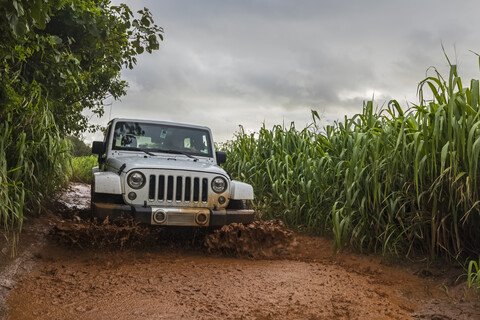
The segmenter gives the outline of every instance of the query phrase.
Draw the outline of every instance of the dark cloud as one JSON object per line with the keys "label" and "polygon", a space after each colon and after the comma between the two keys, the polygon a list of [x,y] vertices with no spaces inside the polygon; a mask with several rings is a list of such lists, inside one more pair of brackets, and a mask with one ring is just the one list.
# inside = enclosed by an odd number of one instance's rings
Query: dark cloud
{"label": "dark cloud", "polygon": [[[344,114],[350,115],[361,112],[364,100],[374,97],[380,106],[393,97],[402,102],[416,100],[416,85],[423,78],[428,67],[434,65],[445,71],[448,67],[441,48],[442,43],[452,60],[458,62],[468,77],[478,77],[478,59],[467,50],[480,51],[479,20],[476,16],[480,8],[477,0],[464,1],[454,6],[447,0],[406,1],[288,1],[284,0],[244,1],[137,1],[126,2],[134,9],[150,8],[157,23],[165,28],[165,39],[159,51],[139,57],[137,67],[132,71],[122,73],[130,85],[128,95],[119,102],[113,102],[112,117],[142,117],[209,125],[220,140],[230,139],[240,123],[250,130],[257,130],[264,122],[268,125],[296,120],[298,127],[311,121],[310,108],[316,108],[323,116],[325,123],[343,119]],[[108,109],[105,117],[95,121],[106,124],[109,114]]]}

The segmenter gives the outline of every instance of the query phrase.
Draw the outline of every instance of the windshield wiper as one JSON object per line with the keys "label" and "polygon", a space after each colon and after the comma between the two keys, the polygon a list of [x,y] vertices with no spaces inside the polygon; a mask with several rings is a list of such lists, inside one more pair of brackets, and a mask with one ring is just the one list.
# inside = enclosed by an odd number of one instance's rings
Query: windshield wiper
{"label": "windshield wiper", "polygon": [[179,154],[184,155],[195,160],[196,161],[200,160],[192,155],[185,152],[180,151],[176,150],[164,150],[160,149],[157,151],[161,152],[175,154]]}
{"label": "windshield wiper", "polygon": [[145,149],[136,147],[129,147],[124,150],[140,151],[141,151],[151,156],[156,156],[156,155],[152,153]]}

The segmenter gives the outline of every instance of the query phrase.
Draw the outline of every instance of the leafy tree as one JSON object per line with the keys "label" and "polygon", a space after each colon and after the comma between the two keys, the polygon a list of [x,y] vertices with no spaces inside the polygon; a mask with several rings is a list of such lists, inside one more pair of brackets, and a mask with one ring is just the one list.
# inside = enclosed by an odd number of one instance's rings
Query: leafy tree
{"label": "leafy tree", "polygon": [[80,137],[74,136],[68,136],[67,138],[69,141],[71,146],[70,149],[73,157],[78,157],[88,156],[92,155],[91,151],[91,147],[86,144],[83,139],[78,138]]}
{"label": "leafy tree", "polygon": [[112,6],[109,0],[0,0],[0,224],[5,231],[15,225],[20,229],[25,208],[37,211],[43,199],[57,189],[64,179],[69,156],[68,145],[65,139],[66,135],[77,134],[91,127],[82,112],[87,109],[99,115],[104,114],[103,101],[109,97],[118,98],[126,93],[127,83],[121,79],[120,71],[124,67],[133,68],[136,62],[136,56],[146,51],[150,53],[159,48],[159,41],[163,40],[163,30],[154,23],[150,11],[146,8],[134,14],[126,5]]}
{"label": "leafy tree", "polygon": [[[50,109],[54,115],[56,124],[63,134],[76,133],[83,131],[89,127],[88,120],[81,112],[87,108],[100,115],[104,113],[103,102],[108,97],[118,98],[125,94],[126,82],[121,79],[120,74],[122,67],[133,68],[136,62],[136,55],[158,49],[163,30],[154,24],[150,11],[146,8],[137,12],[139,16],[135,18],[132,12],[126,5],[110,6],[110,1],[74,0],[67,1],[17,0],[1,0],[0,13],[0,31],[3,36],[0,47],[1,61],[0,71],[2,78],[7,77],[14,82],[6,84],[20,94],[33,83],[39,86],[44,93]],[[19,104],[9,105],[14,108]]]}

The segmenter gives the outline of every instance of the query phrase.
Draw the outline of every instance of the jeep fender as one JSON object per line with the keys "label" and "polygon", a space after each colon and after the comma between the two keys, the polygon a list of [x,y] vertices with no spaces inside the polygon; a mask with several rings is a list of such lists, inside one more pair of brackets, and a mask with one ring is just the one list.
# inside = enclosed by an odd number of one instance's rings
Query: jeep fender
{"label": "jeep fender", "polygon": [[121,180],[119,175],[113,172],[100,172],[96,171],[98,172],[93,172],[93,181],[94,193],[115,194],[122,194]]}
{"label": "jeep fender", "polygon": [[230,199],[237,200],[253,200],[254,196],[253,187],[249,184],[233,180],[231,181],[230,194]]}

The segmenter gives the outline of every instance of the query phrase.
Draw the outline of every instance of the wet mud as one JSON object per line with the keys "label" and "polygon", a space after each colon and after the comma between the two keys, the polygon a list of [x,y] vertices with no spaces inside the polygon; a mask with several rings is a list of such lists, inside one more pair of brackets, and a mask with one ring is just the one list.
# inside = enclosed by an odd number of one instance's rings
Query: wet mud
{"label": "wet mud", "polygon": [[59,195],[57,202],[62,205],[67,207],[68,209],[77,210],[88,210],[90,207],[90,185],[82,183],[76,183],[72,182],[74,183],[70,183],[67,189]]}
{"label": "wet mud", "polygon": [[[138,225],[130,221],[95,221],[84,208],[62,204],[55,207],[55,213],[47,218],[27,222],[26,229],[39,239],[43,234],[45,239],[36,246],[25,247],[23,262],[17,262],[17,266],[29,265],[23,272],[18,272],[7,290],[5,319],[272,319],[480,319],[480,300],[476,293],[466,288],[463,282],[456,282],[454,277],[436,277],[435,270],[383,261],[377,257],[346,252],[334,255],[330,239],[292,233],[279,221],[256,222],[245,226],[236,224],[213,230],[188,228],[166,229]],[[0,272],[0,286],[5,277],[14,277]]]}
{"label": "wet mud", "polygon": [[52,240],[65,247],[81,249],[104,249],[113,250],[131,248],[155,248],[167,246],[186,247],[194,247],[200,250],[205,250],[209,253],[258,259],[262,258],[275,259],[290,257],[296,246],[295,234],[285,226],[281,220],[256,221],[246,225],[237,223],[224,226],[219,229],[172,227],[168,228],[141,224],[129,219],[106,220],[99,220],[91,216],[90,211],[86,209],[70,206],[62,202],[56,204],[56,210],[61,218],[51,230],[49,236]]}
{"label": "wet mud", "polygon": [[248,257],[257,259],[262,258],[285,258],[291,255],[297,245],[294,233],[286,228],[283,222],[279,220],[270,220],[268,221],[255,221],[247,225],[236,223],[226,225],[210,234],[206,236],[204,243],[210,253],[221,253],[229,255]]}
{"label": "wet mud", "polygon": [[159,229],[155,229],[140,225],[131,220],[111,221],[107,219],[100,221],[93,219],[83,219],[78,216],[74,216],[73,220],[62,220],[56,224],[50,233],[51,239],[66,247],[76,247],[80,249],[99,249],[104,248],[113,249],[137,247],[145,246],[146,243],[157,243],[159,236]]}

